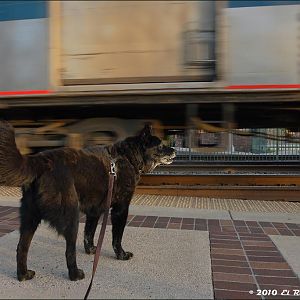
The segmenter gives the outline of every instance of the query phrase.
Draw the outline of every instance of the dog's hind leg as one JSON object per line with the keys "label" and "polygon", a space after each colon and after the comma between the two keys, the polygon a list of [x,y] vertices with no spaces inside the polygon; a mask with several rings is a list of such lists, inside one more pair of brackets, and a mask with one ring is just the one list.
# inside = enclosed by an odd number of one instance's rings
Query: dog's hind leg
{"label": "dog's hind leg", "polygon": [[17,277],[19,281],[29,280],[33,278],[35,274],[35,272],[27,269],[27,256],[31,241],[38,225],[38,223],[34,224],[32,223],[28,223],[27,225],[22,228],[22,224],[21,226],[20,233],[20,239],[17,248]]}
{"label": "dog's hind leg", "polygon": [[70,280],[74,281],[83,279],[85,275],[84,274],[83,270],[79,269],[78,269],[76,261],[76,243],[78,231],[79,221],[79,212],[78,207],[72,206],[73,207],[68,207],[68,215],[67,226],[64,232],[64,236],[66,241],[66,252],[65,252],[68,270],[69,272],[69,276]]}
{"label": "dog's hind leg", "polygon": [[21,219],[20,233],[20,237],[19,242],[17,248],[17,277],[19,281],[29,280],[33,278],[36,272],[27,269],[27,261],[28,251],[34,234],[41,220],[41,219],[34,206],[32,202],[30,191],[25,192],[23,191],[24,194],[22,199],[20,211]]}
{"label": "dog's hind leg", "polygon": [[121,242],[122,244],[122,239],[125,226],[127,221],[128,213],[129,202],[125,203],[118,203],[114,204],[111,212],[112,232],[113,237],[112,244],[114,251],[116,255],[117,259],[124,260],[128,260],[134,255],[130,252],[125,252],[122,247]]}
{"label": "dog's hind leg", "polygon": [[96,248],[94,244],[94,237],[97,226],[100,216],[100,214],[95,216],[87,213],[86,216],[86,220],[84,232],[84,244],[85,252],[88,254],[95,254],[96,250]]}

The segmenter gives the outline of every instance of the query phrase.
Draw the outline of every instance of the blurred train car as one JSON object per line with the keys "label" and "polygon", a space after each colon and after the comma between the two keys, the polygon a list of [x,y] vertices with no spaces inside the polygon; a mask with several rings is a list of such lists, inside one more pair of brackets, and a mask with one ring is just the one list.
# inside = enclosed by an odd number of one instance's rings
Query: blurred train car
{"label": "blurred train car", "polygon": [[136,132],[143,122],[151,121],[157,129],[180,128],[193,125],[192,120],[201,120],[221,126],[225,123],[237,128],[276,127],[295,128],[299,122],[300,98],[299,39],[300,1],[70,1],[0,1],[0,116],[13,122],[17,129],[18,144],[25,150],[68,145],[79,147],[89,144],[99,144],[114,141]]}

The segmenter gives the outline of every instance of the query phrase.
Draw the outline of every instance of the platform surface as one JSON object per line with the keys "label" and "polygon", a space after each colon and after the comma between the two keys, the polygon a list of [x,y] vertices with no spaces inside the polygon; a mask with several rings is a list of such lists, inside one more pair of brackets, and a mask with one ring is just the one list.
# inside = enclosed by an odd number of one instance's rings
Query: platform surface
{"label": "platform surface", "polygon": [[[102,255],[90,298],[135,298],[150,299],[154,298],[211,299],[264,299],[256,292],[263,289],[275,290],[277,294],[276,299],[284,299],[285,290],[291,295],[299,292],[295,299],[300,299],[300,267],[299,263],[300,243],[300,220],[299,203],[282,203],[262,201],[240,204],[235,200],[213,199],[211,204],[208,199],[181,197],[138,195],[133,199],[124,236],[124,249],[134,253],[133,259],[125,262],[116,260],[111,245],[111,225],[108,226]],[[18,210],[20,194],[10,191],[5,195],[0,191],[0,255],[1,259],[0,270],[1,298],[82,298],[89,282],[93,257],[85,254],[83,250],[82,239],[84,217],[81,218],[80,230],[78,240],[78,265],[85,271],[86,279],[78,282],[68,281],[64,254],[65,250],[65,242],[43,224],[37,231],[30,249],[28,266],[37,272],[33,280],[20,283],[16,280],[16,272],[15,251],[19,235],[18,231],[19,221]]]}

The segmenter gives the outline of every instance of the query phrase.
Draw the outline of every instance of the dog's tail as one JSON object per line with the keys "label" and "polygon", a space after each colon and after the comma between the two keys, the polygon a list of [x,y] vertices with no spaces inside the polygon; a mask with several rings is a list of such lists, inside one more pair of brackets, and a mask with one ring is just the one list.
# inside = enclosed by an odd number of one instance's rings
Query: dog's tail
{"label": "dog's tail", "polygon": [[0,121],[0,185],[13,186],[20,186],[26,183],[32,182],[36,175],[32,166],[32,157],[28,156],[23,156],[16,147],[14,129],[8,122],[4,121]]}

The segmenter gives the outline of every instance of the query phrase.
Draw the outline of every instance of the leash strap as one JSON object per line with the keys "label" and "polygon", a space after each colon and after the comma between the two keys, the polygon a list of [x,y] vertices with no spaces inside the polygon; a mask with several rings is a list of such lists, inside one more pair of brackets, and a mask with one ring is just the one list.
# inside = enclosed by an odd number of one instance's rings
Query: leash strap
{"label": "leash strap", "polygon": [[111,206],[112,194],[114,182],[116,176],[115,167],[115,163],[111,161],[111,168],[109,176],[109,182],[107,198],[107,208],[104,213],[103,219],[100,232],[99,235],[95,254],[93,263],[93,267],[91,280],[88,288],[84,297],[84,300],[86,300],[87,299],[91,289],[94,277],[97,267],[103,242],[105,233],[105,231],[108,219],[110,206]]}

